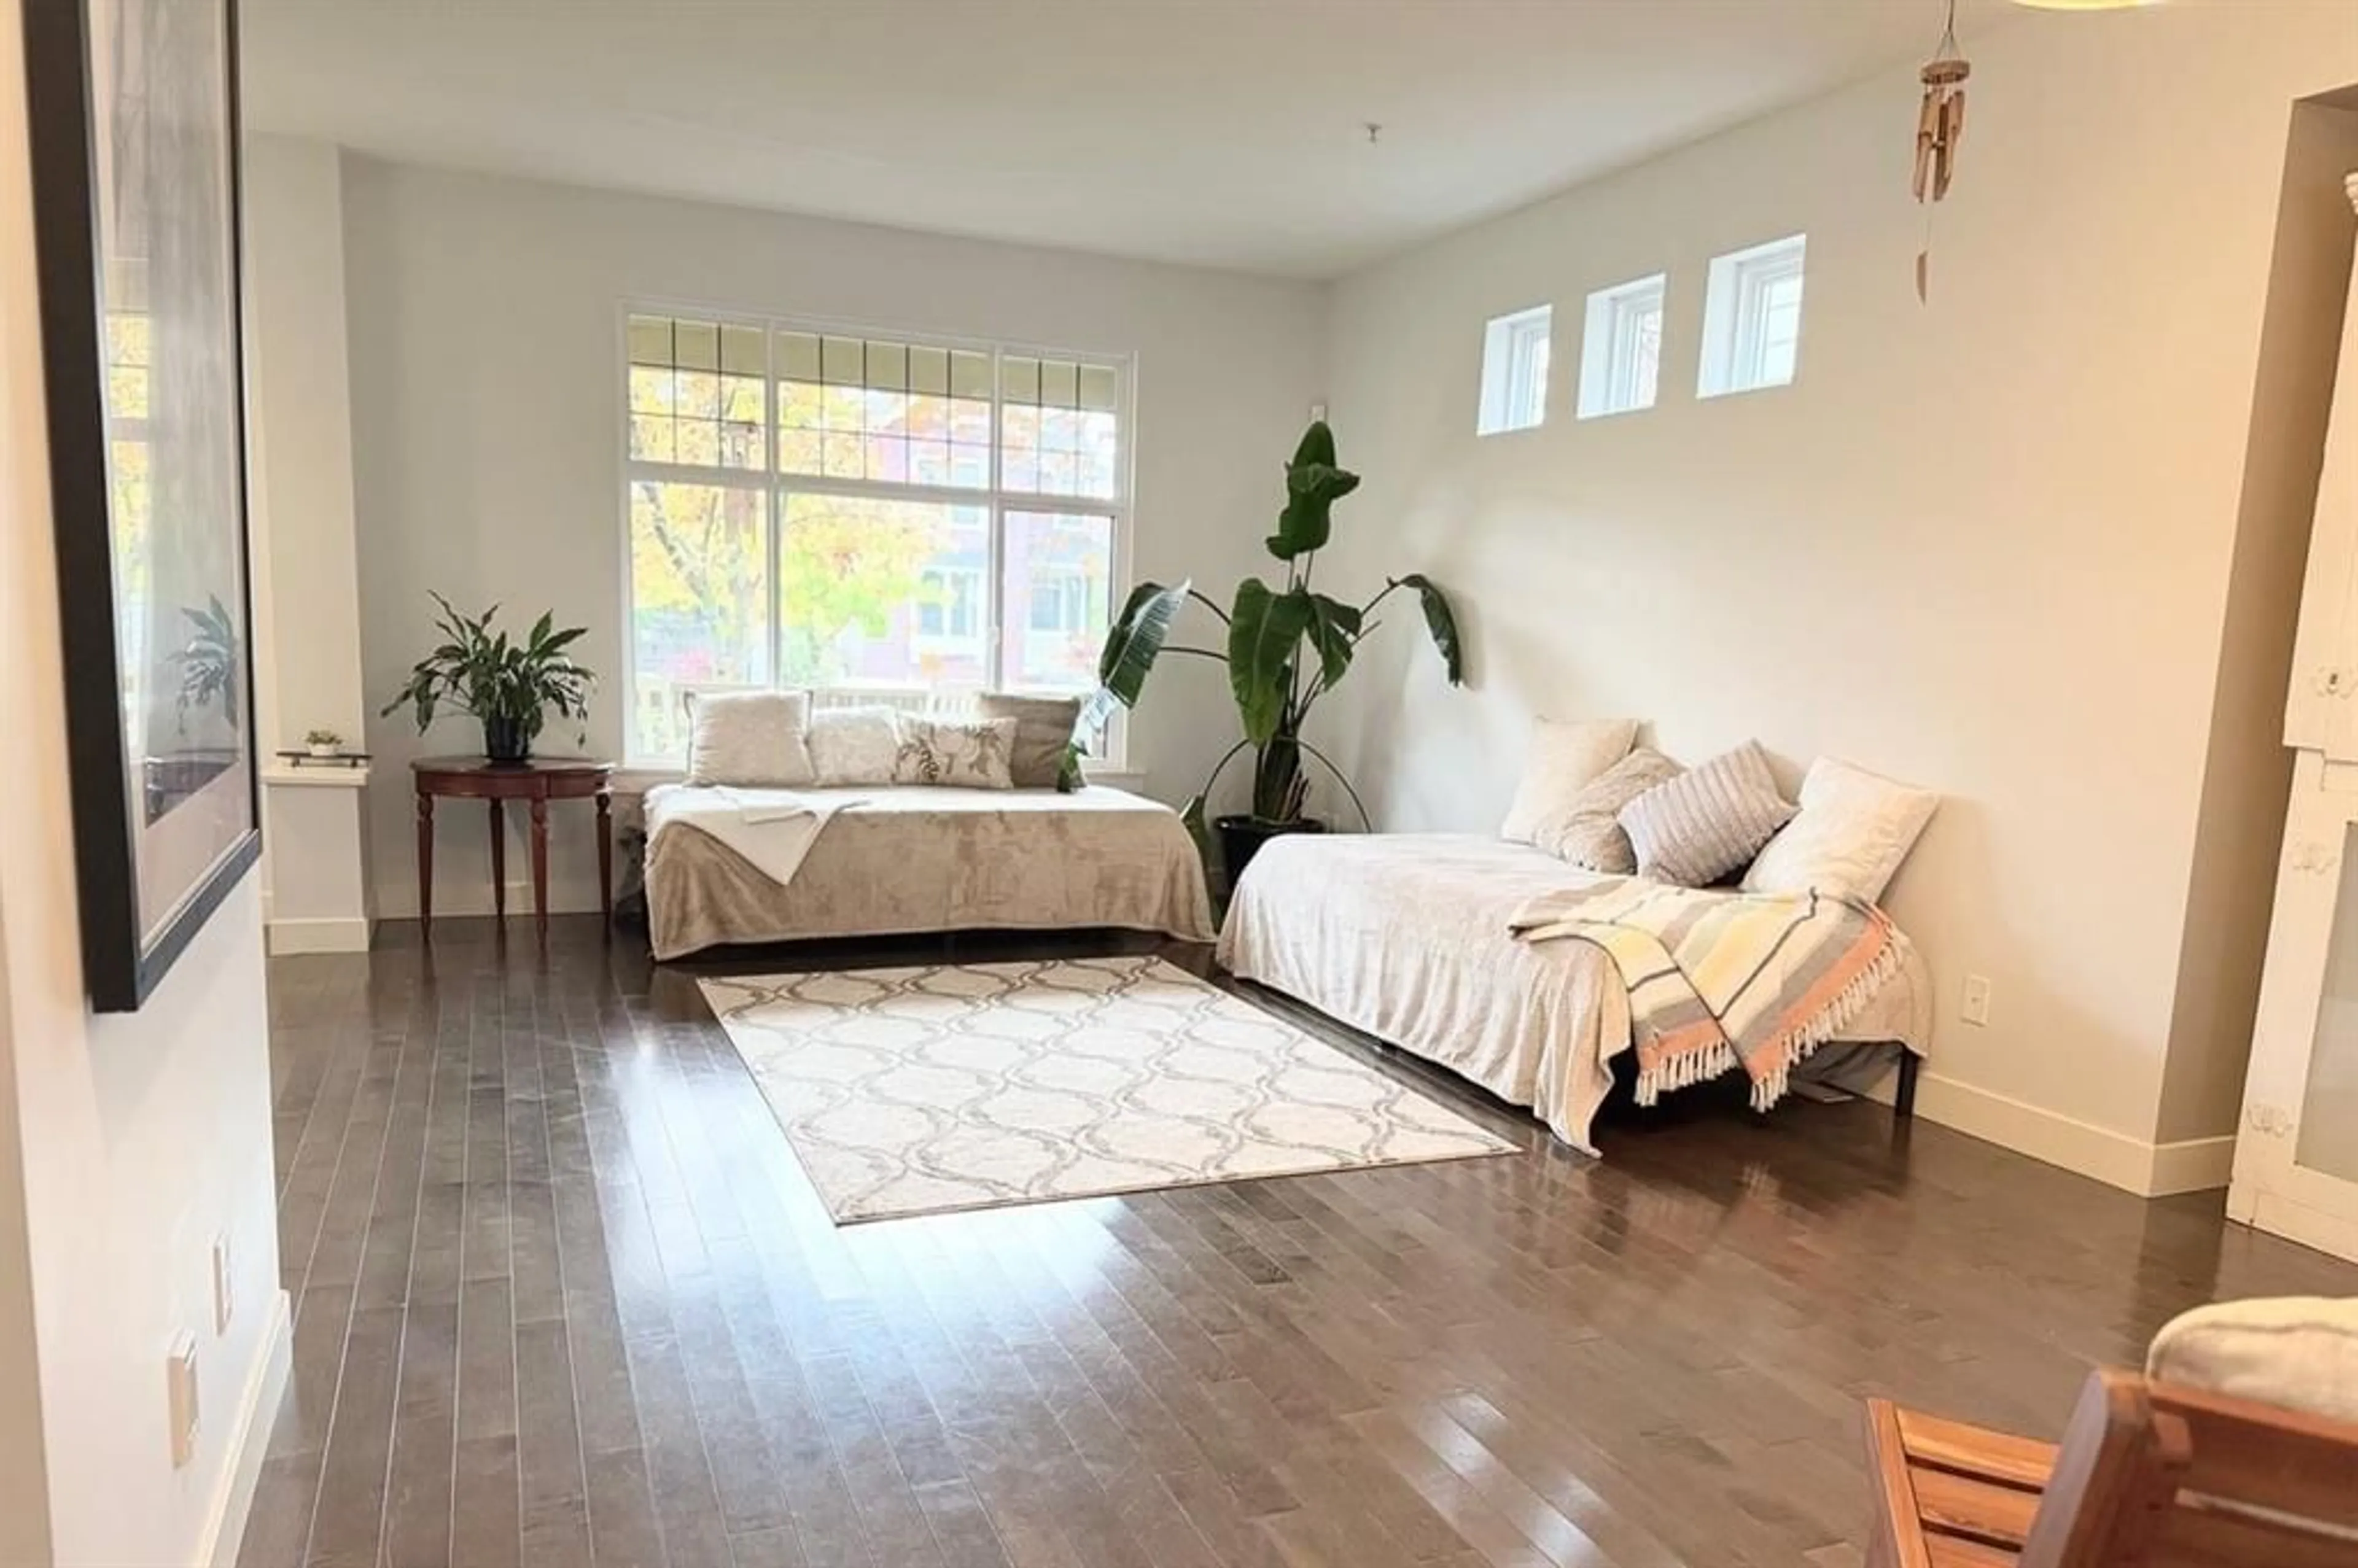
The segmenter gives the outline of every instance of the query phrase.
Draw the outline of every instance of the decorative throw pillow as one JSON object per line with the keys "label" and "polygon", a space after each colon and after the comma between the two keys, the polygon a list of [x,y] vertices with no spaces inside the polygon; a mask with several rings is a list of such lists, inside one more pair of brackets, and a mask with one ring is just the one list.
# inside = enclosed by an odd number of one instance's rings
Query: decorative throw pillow
{"label": "decorative throw pillow", "polygon": [[1797,810],[1779,794],[1765,752],[1754,741],[1650,788],[1623,806],[1617,819],[1630,838],[1641,877],[1683,886],[1706,887],[1744,865]]}
{"label": "decorative throw pillow", "polygon": [[899,716],[899,741],[892,781],[896,784],[1003,790],[1014,787],[1010,765],[1019,721],[1011,718],[964,719],[935,719],[905,714]]}
{"label": "decorative throw pillow", "polygon": [[1743,881],[1747,892],[1786,892],[1812,888],[1877,902],[1935,812],[1940,798],[1936,794],[1902,784],[1833,758],[1819,758],[1810,768],[1800,791],[1800,812],[1761,850]]}
{"label": "decorative throw pillow", "polygon": [[1070,788],[1065,775],[1065,759],[1081,710],[1081,699],[1035,697],[992,694],[979,698],[979,716],[986,719],[1012,719],[1016,726],[1010,767],[1014,788]]}
{"label": "decorative throw pillow", "polygon": [[686,782],[691,784],[788,788],[807,787],[817,781],[806,739],[810,697],[806,691],[693,694],[688,700],[691,729]]}
{"label": "decorative throw pillow", "polygon": [[1537,844],[1535,834],[1542,822],[1568,812],[1582,789],[1629,753],[1638,730],[1636,719],[1561,721],[1543,719],[1535,721],[1520,782],[1498,834],[1507,841]]}
{"label": "decorative throw pillow", "polygon": [[821,710],[811,715],[806,741],[819,786],[826,787],[890,784],[893,782],[900,739],[893,710],[880,706]]}
{"label": "decorative throw pillow", "polygon": [[2172,1319],[2151,1341],[2146,1369],[2149,1378],[2212,1393],[2300,1411],[2342,1422],[2358,1422],[2358,1299],[2290,1297],[2238,1301],[2197,1307]]}
{"label": "decorative throw pillow", "polygon": [[1641,794],[1682,773],[1682,765],[1656,750],[1640,746],[1586,785],[1563,813],[1543,818],[1535,830],[1533,844],[1561,859],[1595,872],[1628,875],[1635,872],[1639,862],[1628,834],[1617,819],[1621,809]]}

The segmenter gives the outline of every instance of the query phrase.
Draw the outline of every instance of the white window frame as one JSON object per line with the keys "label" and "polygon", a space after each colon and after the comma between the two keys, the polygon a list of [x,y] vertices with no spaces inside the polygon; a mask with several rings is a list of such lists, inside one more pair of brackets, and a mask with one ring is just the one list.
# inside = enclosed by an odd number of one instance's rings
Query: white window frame
{"label": "white window frame", "polygon": [[[965,337],[835,319],[761,314],[660,297],[638,297],[619,301],[614,316],[611,389],[618,463],[617,495],[622,557],[620,634],[625,766],[638,770],[671,771],[684,764],[684,755],[649,754],[641,749],[634,702],[636,639],[633,614],[632,488],[640,481],[752,490],[765,492],[766,575],[772,592],[767,664],[774,686],[783,665],[783,627],[774,608],[786,495],[793,493],[827,494],[988,509],[990,561],[984,572],[989,604],[982,633],[986,647],[986,691],[1026,691],[1002,683],[1006,633],[1005,562],[1009,512],[1105,516],[1110,520],[1109,611],[1127,600],[1133,547],[1136,357],[1134,353]],[[844,337],[984,353],[990,357],[990,484],[978,488],[789,474],[779,470],[777,339],[787,332]],[[764,343],[763,467],[756,469],[645,460],[631,457],[630,322],[633,316],[665,317],[762,330]],[[1073,360],[1117,371],[1115,494],[1110,500],[1003,490],[1005,360]],[[1098,738],[1093,758],[1104,773],[1126,768],[1128,716],[1117,713]]]}
{"label": "white window frame", "polygon": [[1765,362],[1767,298],[1770,287],[1788,279],[1806,291],[1806,234],[1796,234],[1718,256],[1710,263],[1697,395],[1706,398],[1773,389],[1798,379],[1807,296],[1796,304],[1802,316],[1796,323],[1793,365],[1781,374],[1771,374]]}
{"label": "white window frame", "polygon": [[1485,437],[1538,428],[1545,423],[1552,305],[1541,304],[1492,319],[1486,323],[1476,434]]}
{"label": "white window frame", "polygon": [[[1580,378],[1575,417],[1582,420],[1642,411],[1653,407],[1659,397],[1660,336],[1660,323],[1666,314],[1668,274],[1659,273],[1593,292],[1587,297],[1585,315]],[[1642,323],[1649,314],[1657,319],[1652,387],[1641,390]]]}

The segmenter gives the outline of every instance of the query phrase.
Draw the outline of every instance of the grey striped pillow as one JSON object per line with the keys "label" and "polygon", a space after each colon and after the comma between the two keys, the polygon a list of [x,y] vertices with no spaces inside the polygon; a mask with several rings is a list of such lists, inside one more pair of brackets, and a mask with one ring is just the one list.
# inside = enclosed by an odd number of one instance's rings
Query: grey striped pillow
{"label": "grey striped pillow", "polygon": [[1708,886],[1747,864],[1763,845],[1795,814],[1798,807],[1781,798],[1765,752],[1755,741],[1648,789],[1622,808],[1617,818],[1634,848],[1640,877],[1688,887]]}

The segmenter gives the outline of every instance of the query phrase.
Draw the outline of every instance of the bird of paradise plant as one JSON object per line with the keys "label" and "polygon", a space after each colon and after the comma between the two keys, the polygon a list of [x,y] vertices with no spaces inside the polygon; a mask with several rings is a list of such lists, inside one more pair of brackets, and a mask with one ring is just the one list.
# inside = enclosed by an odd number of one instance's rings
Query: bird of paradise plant
{"label": "bird of paradise plant", "polygon": [[[1463,648],[1454,612],[1444,590],[1419,572],[1394,578],[1363,604],[1351,604],[1313,589],[1315,554],[1330,541],[1333,506],[1357,487],[1360,476],[1338,466],[1333,433],[1323,420],[1311,424],[1286,467],[1287,501],[1265,546],[1286,570],[1282,587],[1249,576],[1225,608],[1185,580],[1171,585],[1143,582],[1132,591],[1110,629],[1098,663],[1100,686],[1084,715],[1084,729],[1093,734],[1119,709],[1133,708],[1160,656],[1167,653],[1225,664],[1244,734],[1221,759],[1183,813],[1191,833],[1208,849],[1205,801],[1229,763],[1249,749],[1254,758],[1249,816],[1221,819],[1232,880],[1257,844],[1271,834],[1322,827],[1306,815],[1311,784],[1303,759],[1313,760],[1332,774],[1365,824],[1367,810],[1341,769],[1303,736],[1303,725],[1317,704],[1341,683],[1387,599],[1404,591],[1414,596],[1451,686],[1463,684]],[[1221,622],[1219,647],[1171,644],[1168,638],[1180,611],[1192,600]]]}

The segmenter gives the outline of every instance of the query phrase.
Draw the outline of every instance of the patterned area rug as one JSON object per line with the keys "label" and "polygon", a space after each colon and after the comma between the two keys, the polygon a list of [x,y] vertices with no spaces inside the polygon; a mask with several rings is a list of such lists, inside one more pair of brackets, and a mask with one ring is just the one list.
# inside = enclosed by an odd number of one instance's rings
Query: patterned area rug
{"label": "patterned area rug", "polygon": [[1118,957],[1078,960],[888,968],[701,980],[706,998],[754,1076],[831,1215],[844,1222],[1275,1175],[1509,1152],[1516,1148],[1440,1103],[1289,1024],[1154,957]]}

